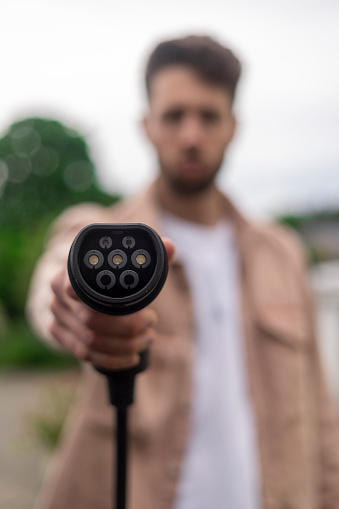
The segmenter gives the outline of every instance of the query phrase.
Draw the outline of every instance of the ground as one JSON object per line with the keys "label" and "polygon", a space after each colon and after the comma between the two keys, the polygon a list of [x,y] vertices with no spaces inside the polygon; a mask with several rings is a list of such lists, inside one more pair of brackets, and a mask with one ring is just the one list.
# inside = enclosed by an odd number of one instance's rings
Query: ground
{"label": "ground", "polygon": [[79,375],[78,371],[65,371],[56,373],[15,371],[15,372],[0,372],[0,509],[33,509],[34,505],[52,450],[51,444],[54,440],[56,431],[71,400],[76,387]]}

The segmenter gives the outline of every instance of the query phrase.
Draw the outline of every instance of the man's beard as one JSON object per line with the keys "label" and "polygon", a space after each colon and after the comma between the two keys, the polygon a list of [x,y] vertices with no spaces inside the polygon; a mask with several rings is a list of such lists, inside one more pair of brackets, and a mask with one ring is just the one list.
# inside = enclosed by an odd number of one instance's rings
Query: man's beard
{"label": "man's beard", "polygon": [[210,167],[208,172],[207,172],[199,178],[189,178],[171,171],[167,165],[159,157],[159,161],[162,177],[174,193],[184,196],[193,196],[203,194],[211,188],[219,171],[223,161],[223,156],[211,167]]}

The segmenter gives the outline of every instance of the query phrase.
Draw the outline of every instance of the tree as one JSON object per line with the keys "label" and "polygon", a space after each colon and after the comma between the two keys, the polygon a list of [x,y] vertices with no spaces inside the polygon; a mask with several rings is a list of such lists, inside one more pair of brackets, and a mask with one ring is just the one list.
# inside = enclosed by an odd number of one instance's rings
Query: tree
{"label": "tree", "polygon": [[92,201],[108,204],[115,200],[111,196],[98,189],[94,165],[89,155],[87,144],[81,135],[56,121],[38,118],[30,118],[12,124],[7,133],[0,141],[0,226],[13,228],[28,227],[45,215],[55,215],[65,207],[83,201]]}
{"label": "tree", "polygon": [[90,201],[108,205],[115,201],[118,197],[109,195],[98,188],[94,165],[89,155],[88,147],[84,137],[55,120],[36,118],[29,118],[12,124],[4,137],[0,139],[0,299],[11,317],[22,313],[30,277],[35,262],[42,248],[43,241],[48,225],[65,207],[84,201]]}

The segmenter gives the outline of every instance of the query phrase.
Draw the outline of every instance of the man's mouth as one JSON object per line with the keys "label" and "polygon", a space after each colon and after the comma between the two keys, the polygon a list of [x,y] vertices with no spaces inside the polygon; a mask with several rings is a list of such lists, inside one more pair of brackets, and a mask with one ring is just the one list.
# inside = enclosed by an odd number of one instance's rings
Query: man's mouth
{"label": "man's mouth", "polygon": [[180,172],[186,175],[192,175],[192,176],[196,175],[200,175],[204,170],[204,166],[202,162],[201,161],[193,160],[186,160],[188,161],[183,161],[179,166],[179,168]]}

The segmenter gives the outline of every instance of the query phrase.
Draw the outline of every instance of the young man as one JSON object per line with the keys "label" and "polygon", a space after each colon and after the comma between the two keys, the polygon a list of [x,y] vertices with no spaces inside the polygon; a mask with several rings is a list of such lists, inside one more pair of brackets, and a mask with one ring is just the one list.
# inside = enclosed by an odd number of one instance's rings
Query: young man
{"label": "young man", "polygon": [[[152,343],[151,367],[137,378],[136,403],[132,409],[129,496],[129,509],[202,509],[227,507],[234,509],[339,509],[339,440],[338,425],[323,382],[315,340],[311,306],[305,278],[302,251],[295,236],[279,227],[253,225],[243,218],[215,186],[215,179],[235,130],[233,101],[241,65],[230,51],[208,37],[190,37],[161,43],[150,57],[146,71],[149,111],[144,122],[146,132],[158,155],[160,177],[146,192],[109,209],[89,204],[69,209],[55,224],[51,240],[34,276],[29,305],[32,321],[39,333],[57,342],[85,362],[83,392],[66,430],[59,454],[58,467],[40,500],[39,509],[111,507],[111,409],[107,404],[105,380],[91,368],[91,363],[112,369],[135,365],[139,352]],[[71,241],[82,227],[93,222],[145,222],[173,239],[177,249],[165,287],[151,307],[130,316],[116,317],[103,315],[90,309],[76,298],[67,277],[66,260]],[[173,257],[173,244],[166,242],[169,255]]]}

